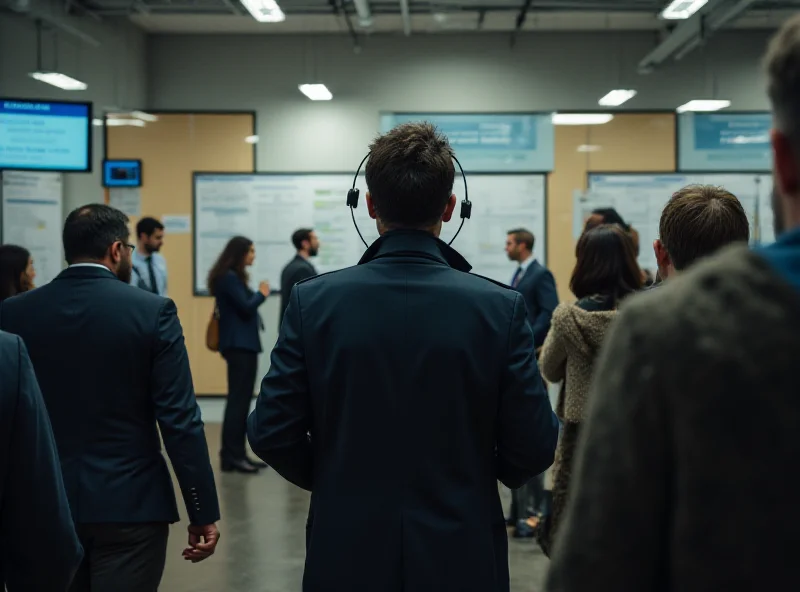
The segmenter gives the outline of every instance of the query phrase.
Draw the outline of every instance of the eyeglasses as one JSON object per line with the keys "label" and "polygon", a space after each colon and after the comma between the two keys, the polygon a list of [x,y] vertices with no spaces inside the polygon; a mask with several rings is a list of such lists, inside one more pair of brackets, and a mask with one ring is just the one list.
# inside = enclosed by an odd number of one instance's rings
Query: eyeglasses
{"label": "eyeglasses", "polygon": [[121,239],[116,239],[118,240],[114,242],[119,242],[127,247],[131,252],[134,251],[135,247],[135,245],[128,243],[125,241]]}

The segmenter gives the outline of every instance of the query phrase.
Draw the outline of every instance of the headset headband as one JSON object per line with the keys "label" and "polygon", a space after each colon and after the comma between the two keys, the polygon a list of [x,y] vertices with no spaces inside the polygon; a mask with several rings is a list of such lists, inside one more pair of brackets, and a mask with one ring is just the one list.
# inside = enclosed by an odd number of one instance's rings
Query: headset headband
{"label": "headset headband", "polygon": [[[360,191],[356,186],[357,180],[361,170],[371,153],[368,153],[362,160],[354,176],[352,188],[348,191],[346,203],[350,208],[353,222],[359,236],[366,247],[369,248],[358,227],[354,214],[354,210],[358,205]],[[464,183],[464,198],[461,203],[460,215],[461,223],[457,231],[448,244],[451,245],[458,235],[463,227],[465,220],[471,217],[472,204],[469,199],[468,194],[467,180],[463,168],[455,155],[451,155],[459,169]]]}

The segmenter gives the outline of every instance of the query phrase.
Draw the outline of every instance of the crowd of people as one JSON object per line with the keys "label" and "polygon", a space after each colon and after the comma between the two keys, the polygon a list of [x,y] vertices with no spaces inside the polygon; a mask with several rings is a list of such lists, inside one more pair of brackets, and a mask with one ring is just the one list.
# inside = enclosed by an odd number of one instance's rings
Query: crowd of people
{"label": "crowd of people", "polygon": [[[366,166],[367,208],[381,234],[355,266],[319,276],[310,260],[321,246],[313,229],[298,229],[291,238],[298,255],[282,270],[280,330],[253,412],[248,416],[261,348],[259,308],[271,292],[265,281],[252,290],[247,270],[257,254],[250,238],[233,237],[209,273],[208,288],[216,303],[214,348],[226,359],[229,389],[220,452],[221,470],[252,474],[268,466],[310,494],[304,591],[368,592],[509,591],[507,524],[517,537],[534,537],[552,560],[546,586],[549,592],[672,590],[779,590],[791,585],[799,485],[786,471],[800,461],[798,386],[793,370],[800,339],[800,17],[786,23],[772,41],[765,62],[773,113],[775,244],[751,250],[748,219],[738,198],[722,187],[688,186],[668,198],[653,246],[659,272],[653,278],[637,265],[638,234],[612,209],[594,211],[577,242],[570,301],[559,303],[553,275],[533,257],[534,236],[523,227],[508,231],[506,253],[518,266],[506,286],[476,275],[461,254],[437,237],[455,209],[453,152],[447,140],[429,123],[405,123],[373,141]],[[168,296],[163,226],[153,218],[140,219],[132,245],[126,215],[104,204],[74,209],[64,222],[63,243],[68,267],[54,280],[34,290],[34,261],[24,247],[0,246],[0,579],[8,591],[145,592],[157,590],[164,570],[169,524],[178,521],[177,503],[160,443],[166,448],[190,519],[184,559],[203,562],[217,549],[220,513],[212,466],[176,306]],[[497,481],[515,490],[509,516],[504,515]],[[561,388],[554,412],[544,381]],[[246,441],[260,460],[246,456]]]}

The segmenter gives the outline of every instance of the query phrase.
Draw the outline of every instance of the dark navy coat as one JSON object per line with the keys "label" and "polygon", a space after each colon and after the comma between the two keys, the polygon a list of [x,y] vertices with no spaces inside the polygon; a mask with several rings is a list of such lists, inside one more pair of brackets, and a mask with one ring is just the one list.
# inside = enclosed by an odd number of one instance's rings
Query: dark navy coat
{"label": "dark navy coat", "polygon": [[265,300],[265,296],[259,291],[254,292],[232,271],[228,271],[218,279],[214,288],[214,292],[219,312],[219,350],[223,355],[229,350],[240,350],[258,353],[262,351],[259,333],[261,326],[261,319],[258,313],[258,308]]}
{"label": "dark navy coat", "polygon": [[304,590],[308,592],[503,592],[509,590],[507,537],[497,480],[517,488],[552,464],[558,429],[534,355],[533,339],[522,298],[517,292],[467,272],[470,266],[459,254],[428,233],[395,230],[378,239],[365,254],[360,265],[300,282],[294,288],[254,413],[249,418],[249,439],[254,451],[292,483],[311,491]]}
{"label": "dark navy coat", "polygon": [[559,303],[554,278],[551,272],[537,261],[532,261],[523,275],[515,289],[522,294],[527,308],[528,318],[533,331],[535,348],[539,348],[543,345],[551,324],[552,313]]}
{"label": "dark navy coat", "polygon": [[0,331],[0,590],[4,585],[9,592],[64,592],[68,587],[83,557],[83,551],[76,534],[64,486],[57,450],[48,416],[26,348],[19,337]]}
{"label": "dark navy coat", "polygon": [[200,410],[195,399],[189,362],[174,302],[124,283],[108,270],[97,266],[76,266],[66,269],[49,284],[4,301],[0,309],[0,328],[21,336],[28,348],[54,431],[71,509],[76,523],[176,522],[179,518],[171,476],[160,448],[159,429],[181,488],[191,522],[200,526],[220,519],[216,491]]}

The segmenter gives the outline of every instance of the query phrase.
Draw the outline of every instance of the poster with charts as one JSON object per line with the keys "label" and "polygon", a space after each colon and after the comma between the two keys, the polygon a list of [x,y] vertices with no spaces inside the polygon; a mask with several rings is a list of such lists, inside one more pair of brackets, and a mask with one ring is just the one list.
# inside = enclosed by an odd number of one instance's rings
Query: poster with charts
{"label": "poster with charts", "polygon": [[[366,249],[353,225],[353,216],[367,245],[379,238],[375,222],[369,217],[366,205],[366,186],[362,175],[355,184],[360,190],[360,203],[352,213],[346,205],[346,196],[354,178],[347,174],[231,174],[197,173],[194,178],[194,236],[195,290],[198,295],[208,293],[205,285],[208,272],[229,239],[235,235],[245,235],[255,242],[256,260],[250,272],[252,283],[267,279],[273,290],[278,290],[282,267],[296,254],[290,236],[298,228],[314,228],[321,242],[318,256],[311,261],[321,274],[357,264]],[[466,221],[453,246],[472,264],[474,273],[507,283],[513,275],[515,264],[509,261],[505,253],[506,232],[512,228],[527,227],[536,236],[535,253],[541,262],[546,262],[545,211],[545,174],[483,174],[468,176],[469,197],[473,204],[472,217]],[[452,239],[460,224],[460,203],[464,196],[463,180],[457,175],[453,190],[458,202],[453,219],[444,225],[441,237],[446,243]]]}
{"label": "poster with charts", "polygon": [[2,244],[14,244],[22,246],[29,250],[33,259],[36,272],[35,286],[40,286],[46,284],[57,276],[63,268],[62,226],[63,220],[63,206],[62,175],[57,173],[49,173],[14,171],[4,171],[2,175]]}
{"label": "poster with charts", "polygon": [[770,197],[772,182],[770,175],[726,173],[658,174],[590,174],[587,192],[576,191],[573,197],[573,232],[576,239],[587,217],[593,209],[613,207],[619,212],[623,219],[638,231],[640,244],[639,265],[645,269],[656,270],[656,263],[651,243],[659,236],[659,224],[662,211],[669,198],[682,187],[692,184],[707,184],[723,187],[735,195],[742,204],[750,223],[751,244],[764,244],[774,241],[772,230],[772,211]]}

